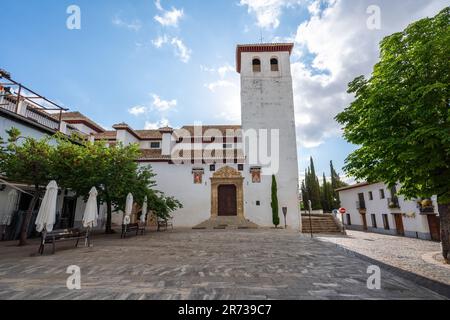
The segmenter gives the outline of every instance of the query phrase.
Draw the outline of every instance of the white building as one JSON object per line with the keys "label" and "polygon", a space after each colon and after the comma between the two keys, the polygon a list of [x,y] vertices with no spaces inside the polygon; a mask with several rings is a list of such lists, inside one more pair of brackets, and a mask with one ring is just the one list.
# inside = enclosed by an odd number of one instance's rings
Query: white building
{"label": "white building", "polygon": [[[26,87],[5,76],[0,78],[0,136],[5,142],[8,138],[6,131],[12,128],[19,129],[21,137],[31,137],[39,140],[45,136],[51,136],[59,132],[69,135],[75,133],[86,136],[103,132],[103,128],[79,113],[67,112],[62,108],[50,101],[40,96]],[[13,181],[6,181],[0,174],[0,239],[6,238],[11,239],[18,237],[24,213],[27,211],[32,198],[33,187]],[[57,202],[57,219],[55,228],[81,227],[85,203],[81,198],[76,199],[70,191],[60,190]],[[32,219],[29,228],[30,235],[34,232],[34,219]],[[104,212],[106,207],[101,205],[100,213]],[[37,214],[38,204],[34,213],[34,218]]]}
{"label": "white building", "polygon": [[[125,123],[114,125],[114,131],[105,131],[91,120],[78,113],[65,113],[50,116],[45,112],[41,112],[44,118],[52,122],[50,132],[49,126],[27,117],[30,108],[18,109],[14,101],[2,107],[5,119],[14,115],[14,122],[4,122],[0,129],[3,135],[6,129],[26,120],[26,126],[18,128],[25,131],[38,125],[47,133],[70,130],[89,135],[92,140],[103,140],[109,143],[138,144],[143,152],[139,162],[143,166],[151,166],[156,175],[157,189],[177,199],[183,204],[183,208],[173,213],[173,223],[175,227],[215,227],[227,224],[239,227],[273,227],[271,201],[272,173],[277,179],[281,226],[284,225],[284,211],[288,228],[301,231],[301,219],[299,209],[298,167],[292,80],[290,58],[294,44],[254,44],[238,46],[236,50],[237,71],[241,76],[241,98],[242,124],[205,126],[191,125],[178,129],[162,128],[155,130],[134,130]],[[81,218],[83,204],[79,200],[73,199],[70,212],[71,224],[77,226]],[[120,224],[121,216],[116,214],[116,223]]]}
{"label": "white building", "polygon": [[398,185],[391,190],[383,183],[361,183],[338,189],[342,206],[347,212],[344,216],[344,223],[348,229],[352,229],[366,231],[438,241],[440,237],[439,218],[437,202],[436,196],[429,200],[407,200],[402,196],[396,194],[401,185]]}
{"label": "white building", "polygon": [[[115,130],[101,133],[95,136],[95,140],[106,140],[110,143],[121,142],[125,144],[136,143],[140,145],[143,155],[139,162],[143,165],[150,165],[156,174],[157,188],[169,196],[173,196],[182,202],[184,207],[173,214],[175,227],[211,227],[228,224],[246,227],[255,225],[265,227],[272,226],[271,194],[272,174],[276,175],[280,210],[279,215],[284,226],[283,209],[287,210],[287,227],[301,231],[301,222],[299,208],[298,166],[290,56],[294,44],[257,44],[255,45],[238,45],[236,54],[237,71],[241,76],[241,101],[242,125],[186,126],[179,129],[163,128],[156,130],[134,130],[124,123],[113,126]],[[251,137],[257,138],[259,147],[266,137],[268,141],[267,149],[252,150]],[[261,154],[272,155],[268,162]],[[209,149],[215,149],[211,154],[204,152]]]}

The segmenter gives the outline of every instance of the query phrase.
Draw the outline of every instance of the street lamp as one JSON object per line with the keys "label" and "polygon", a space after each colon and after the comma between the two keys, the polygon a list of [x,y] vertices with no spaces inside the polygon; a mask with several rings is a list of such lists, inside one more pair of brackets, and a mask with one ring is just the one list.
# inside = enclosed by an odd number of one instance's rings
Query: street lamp
{"label": "street lamp", "polygon": [[288,208],[287,207],[283,207],[282,210],[284,217],[285,225],[285,229],[287,229],[287,218],[286,220]]}
{"label": "street lamp", "polygon": [[310,228],[311,238],[313,238],[312,222],[312,216],[311,218],[312,208],[312,204],[311,200],[308,200],[309,212],[309,216]]}

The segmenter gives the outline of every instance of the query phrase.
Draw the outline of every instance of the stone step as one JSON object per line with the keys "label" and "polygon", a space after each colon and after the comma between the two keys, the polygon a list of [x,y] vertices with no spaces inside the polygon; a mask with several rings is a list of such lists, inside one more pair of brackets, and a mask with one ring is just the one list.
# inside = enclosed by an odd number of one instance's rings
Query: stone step
{"label": "stone step", "polygon": [[241,218],[237,217],[215,217],[201,223],[192,229],[207,229],[211,230],[236,229],[257,229],[258,225],[246,219]]}
{"label": "stone step", "polygon": [[332,215],[311,215],[311,217],[308,215],[302,215],[302,231],[305,233],[320,233],[341,233],[341,228],[337,223]]}

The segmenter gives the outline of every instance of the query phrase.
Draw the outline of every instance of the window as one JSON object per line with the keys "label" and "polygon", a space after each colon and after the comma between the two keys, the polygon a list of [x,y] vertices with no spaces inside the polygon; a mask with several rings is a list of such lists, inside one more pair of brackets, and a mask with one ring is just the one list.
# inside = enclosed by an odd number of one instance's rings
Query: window
{"label": "window", "polygon": [[151,142],[150,144],[150,148],[153,149],[160,149],[161,145],[161,143],[159,142]]}
{"label": "window", "polygon": [[260,201],[256,201],[256,206],[260,206],[261,204],[261,202]]}
{"label": "window", "polygon": [[210,171],[213,172],[216,170],[216,166],[214,165],[210,165]]}
{"label": "window", "polygon": [[387,214],[383,214],[383,219],[384,229],[386,230],[390,230],[388,215]]}
{"label": "window", "polygon": [[242,164],[238,164],[238,171],[244,171],[244,165]]}
{"label": "window", "polygon": [[278,59],[274,58],[273,57],[270,61],[271,65],[271,71],[275,72],[279,71]]}
{"label": "window", "polygon": [[261,63],[260,59],[256,58],[254,60],[253,58],[252,64],[253,68],[253,72],[261,72]]}
{"label": "window", "polygon": [[385,194],[384,189],[380,189],[379,191],[380,195],[380,199],[385,199]]}
{"label": "window", "polygon": [[351,223],[351,218],[350,214],[347,214],[347,225],[349,226],[353,225]]}
{"label": "window", "polygon": [[373,193],[371,190],[369,193],[369,200],[373,200]]}
{"label": "window", "polygon": [[373,214],[371,215],[372,225],[373,228],[377,228],[377,225],[376,216],[377,215]]}
{"label": "window", "polygon": [[232,149],[233,148],[233,144],[229,143],[224,143],[223,145],[223,149]]}

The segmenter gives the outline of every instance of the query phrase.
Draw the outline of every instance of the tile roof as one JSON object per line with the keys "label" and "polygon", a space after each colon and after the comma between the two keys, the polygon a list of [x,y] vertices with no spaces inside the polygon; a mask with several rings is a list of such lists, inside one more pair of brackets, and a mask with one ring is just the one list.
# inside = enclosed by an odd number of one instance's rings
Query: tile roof
{"label": "tile roof", "polygon": [[117,132],[118,131],[104,131],[104,132],[97,134],[94,135],[94,139],[97,140],[116,140]]}
{"label": "tile roof", "polygon": [[161,140],[162,139],[162,135],[160,131],[161,130],[135,130],[135,133],[144,140],[149,139]]}
{"label": "tile roof", "polygon": [[[227,130],[237,131],[242,129],[242,126],[238,125],[204,125],[200,128],[202,128],[202,135],[204,136],[207,131],[216,129],[220,131],[222,135],[226,136]],[[187,130],[193,137],[197,128],[197,130],[199,129],[192,125],[188,125],[190,126],[183,126],[180,130]],[[179,132],[179,130],[174,130],[176,131],[174,132]]]}
{"label": "tile roof", "polygon": [[[84,123],[91,127],[93,129],[99,131],[97,132],[101,132],[106,131],[102,127],[95,122],[91,120],[91,119],[79,112],[63,112],[61,115],[61,119],[66,122],[71,123]],[[52,115],[55,119],[59,119],[60,114],[58,113],[54,113],[56,114],[52,114]]]}
{"label": "tile roof", "polygon": [[236,69],[239,74],[241,71],[241,56],[242,52],[289,52],[290,55],[294,47],[294,43],[262,43],[260,44],[246,44],[238,45],[236,49]]}

